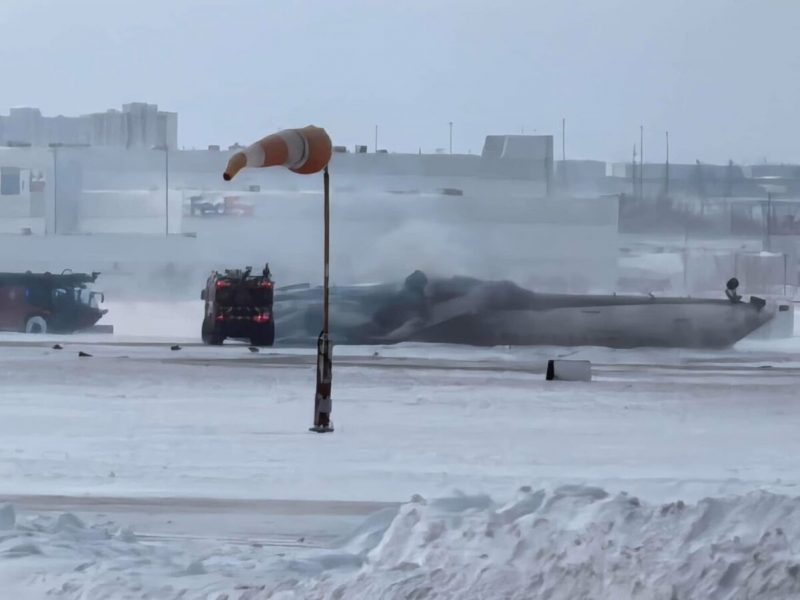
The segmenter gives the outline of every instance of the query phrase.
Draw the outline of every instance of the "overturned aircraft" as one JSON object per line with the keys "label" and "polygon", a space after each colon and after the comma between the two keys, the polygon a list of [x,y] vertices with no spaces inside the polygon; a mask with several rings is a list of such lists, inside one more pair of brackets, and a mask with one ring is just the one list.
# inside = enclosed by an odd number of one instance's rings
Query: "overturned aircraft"
{"label": "overturned aircraft", "polygon": [[[479,346],[603,346],[615,348],[652,347],[720,348],[730,346],[771,320],[775,314],[775,307],[760,298],[753,297],[746,302],[729,286],[726,299],[662,298],[651,296],[583,295],[535,293],[508,281],[486,281],[468,277],[430,278],[417,270],[403,282],[395,284],[356,285],[331,288],[331,336],[335,343],[360,345],[417,342],[460,344]],[[322,289],[301,285],[284,288],[276,292],[275,313],[278,344],[314,344],[320,328],[322,308]]]}

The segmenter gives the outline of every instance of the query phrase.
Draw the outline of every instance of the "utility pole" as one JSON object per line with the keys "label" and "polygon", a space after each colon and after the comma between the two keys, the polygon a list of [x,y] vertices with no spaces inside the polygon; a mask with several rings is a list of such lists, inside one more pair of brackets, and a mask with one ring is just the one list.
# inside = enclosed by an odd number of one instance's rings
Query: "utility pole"
{"label": "utility pole", "polygon": [[690,258],[688,244],[689,238],[690,216],[689,211],[690,207],[689,203],[684,200],[683,206],[684,216],[684,232],[683,255],[683,278],[684,290],[687,295],[689,294],[688,283],[688,266]]}
{"label": "utility pole", "polygon": [[375,153],[379,152],[378,151],[378,125],[375,125],[375,128],[374,143],[375,144],[374,149]]}
{"label": "utility pole", "polygon": [[643,125],[640,125],[640,144],[639,148],[640,152],[640,194],[643,200],[644,196],[644,163],[643,140]]}
{"label": "utility pole", "polygon": [[330,420],[330,415],[332,408],[331,392],[332,386],[332,343],[329,332],[329,307],[330,221],[330,191],[328,166],[325,165],[323,175],[324,216],[323,214],[324,228],[323,242],[324,246],[323,259],[324,264],[323,283],[323,327],[318,339],[318,346],[314,419],[314,423],[310,430],[320,433],[333,432],[333,426]]}
{"label": "utility pole", "polygon": [[632,161],[631,179],[632,183],[632,195],[635,199],[637,195],[637,184],[636,161],[637,154],[636,149],[636,145],[635,142],[633,146]]}
{"label": "utility pole", "polygon": [[453,128],[453,123],[451,120],[449,123],[449,152],[452,156],[453,150],[452,138]]}
{"label": "utility pole", "polygon": [[669,132],[667,131],[665,132],[666,138],[666,152],[665,175],[665,196],[669,198],[670,174],[669,149]]}
{"label": "utility pole", "polygon": [[165,145],[165,215],[166,215],[165,222],[165,236],[168,237],[169,235],[169,147]]}
{"label": "utility pole", "polygon": [[52,144],[51,145],[53,152],[53,194],[54,192],[53,201],[53,234],[57,236],[57,223],[58,205],[57,200],[58,196],[57,179],[57,157],[58,145]]}
{"label": "utility pole", "polygon": [[566,156],[565,149],[565,118],[562,118],[562,182],[565,189],[566,189],[567,185]]}
{"label": "utility pole", "polygon": [[684,290],[687,296],[689,292],[688,287],[688,275],[689,253],[688,243],[689,239],[690,217],[690,205],[685,199],[683,203],[684,223],[684,232],[683,255],[683,276]]}
{"label": "utility pole", "polygon": [[766,232],[765,250],[768,252],[772,252],[771,242],[772,226],[773,212],[772,193],[768,191],[767,209]]}

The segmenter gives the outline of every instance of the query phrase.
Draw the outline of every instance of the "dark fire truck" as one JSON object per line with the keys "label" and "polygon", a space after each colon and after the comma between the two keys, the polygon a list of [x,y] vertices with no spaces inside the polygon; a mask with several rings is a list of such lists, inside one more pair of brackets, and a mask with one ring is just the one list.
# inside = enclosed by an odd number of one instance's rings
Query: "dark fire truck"
{"label": "dark fire truck", "polygon": [[253,346],[273,346],[276,329],[273,318],[273,299],[274,287],[268,264],[260,274],[254,275],[251,267],[221,272],[213,271],[201,293],[201,299],[205,301],[205,309],[201,332],[203,343],[213,345],[220,345],[228,338],[249,340]]}

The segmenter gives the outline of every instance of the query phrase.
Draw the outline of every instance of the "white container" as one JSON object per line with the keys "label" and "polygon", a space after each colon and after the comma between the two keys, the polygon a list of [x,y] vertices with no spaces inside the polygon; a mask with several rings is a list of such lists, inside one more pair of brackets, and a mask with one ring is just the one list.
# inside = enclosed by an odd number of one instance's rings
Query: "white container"
{"label": "white container", "polygon": [[591,381],[591,362],[586,360],[558,360],[550,359],[548,363],[546,375],[546,380],[550,381],[554,380],[569,381]]}

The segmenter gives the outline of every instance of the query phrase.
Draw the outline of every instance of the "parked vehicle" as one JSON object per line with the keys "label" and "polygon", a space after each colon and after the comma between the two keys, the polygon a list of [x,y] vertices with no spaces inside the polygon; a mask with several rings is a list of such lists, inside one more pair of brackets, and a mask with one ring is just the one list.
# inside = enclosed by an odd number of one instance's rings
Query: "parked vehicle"
{"label": "parked vehicle", "polygon": [[250,217],[254,216],[254,206],[238,196],[197,195],[190,197],[189,215],[205,217],[210,216],[235,216]]}
{"label": "parked vehicle", "polygon": [[90,328],[96,324],[108,311],[99,307],[104,300],[104,295],[89,288],[90,284],[95,283],[99,273],[74,273],[65,271],[61,274],[27,272],[23,273],[0,273],[0,330],[31,333],[71,333]]}

